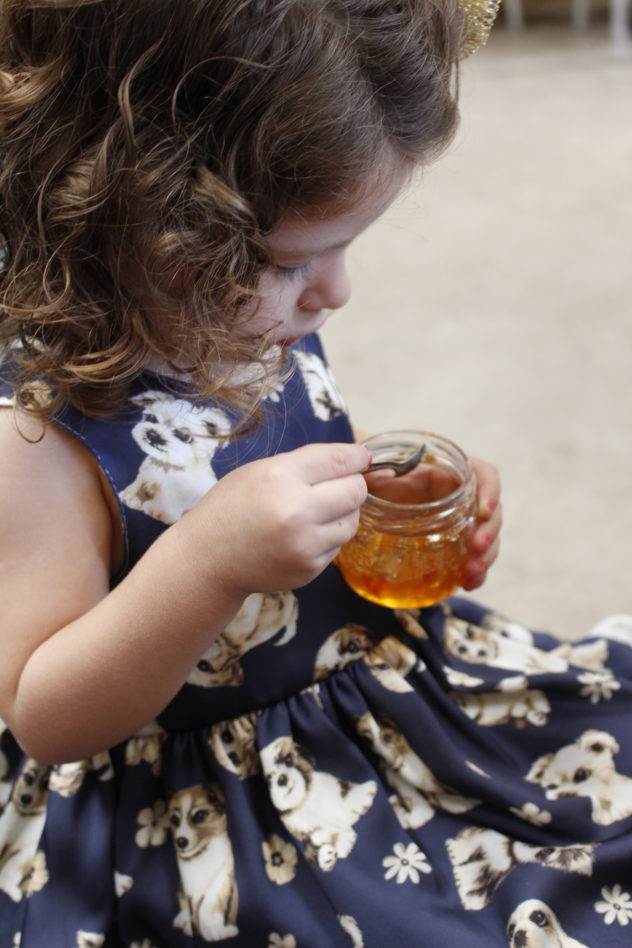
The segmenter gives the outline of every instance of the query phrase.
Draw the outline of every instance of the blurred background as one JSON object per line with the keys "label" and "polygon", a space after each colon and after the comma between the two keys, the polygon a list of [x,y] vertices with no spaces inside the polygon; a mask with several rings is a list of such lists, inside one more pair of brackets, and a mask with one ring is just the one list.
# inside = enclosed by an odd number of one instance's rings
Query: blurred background
{"label": "blurred background", "polygon": [[508,0],[488,43],[462,65],[462,125],[450,150],[349,250],[349,264],[355,293],[349,305],[332,317],[323,333],[325,348],[355,423],[371,432],[410,427],[437,431],[499,466],[503,483],[504,524],[501,554],[485,585],[472,596],[535,628],[576,638],[606,615],[632,611],[632,64],[628,30],[614,32],[610,2],[585,3],[559,0],[522,0]]}

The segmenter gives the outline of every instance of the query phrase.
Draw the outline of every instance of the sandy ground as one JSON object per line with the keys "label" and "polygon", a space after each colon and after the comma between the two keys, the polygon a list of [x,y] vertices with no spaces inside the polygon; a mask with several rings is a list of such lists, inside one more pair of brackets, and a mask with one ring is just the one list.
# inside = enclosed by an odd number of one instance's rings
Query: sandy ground
{"label": "sandy ground", "polygon": [[502,473],[505,522],[501,556],[476,598],[535,627],[575,638],[606,614],[632,611],[632,60],[614,60],[604,25],[579,38],[564,25],[548,25],[516,35],[497,28],[487,47],[463,64],[461,129],[451,149],[348,253],[355,294],[350,304],[332,317],[323,333],[325,346],[355,423],[373,432],[409,426],[442,432],[473,454],[492,460]]}

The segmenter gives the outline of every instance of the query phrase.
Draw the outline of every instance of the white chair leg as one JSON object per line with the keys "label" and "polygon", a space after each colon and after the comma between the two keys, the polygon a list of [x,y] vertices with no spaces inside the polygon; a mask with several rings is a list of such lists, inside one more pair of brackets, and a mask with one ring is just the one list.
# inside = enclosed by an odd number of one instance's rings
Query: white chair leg
{"label": "white chair leg", "polygon": [[611,42],[614,54],[618,58],[625,58],[629,56],[632,48],[630,40],[630,0],[610,0],[610,28]]}
{"label": "white chair leg", "polygon": [[523,11],[522,0],[504,0],[505,17],[507,28],[518,31],[523,29],[524,25],[524,15]]}

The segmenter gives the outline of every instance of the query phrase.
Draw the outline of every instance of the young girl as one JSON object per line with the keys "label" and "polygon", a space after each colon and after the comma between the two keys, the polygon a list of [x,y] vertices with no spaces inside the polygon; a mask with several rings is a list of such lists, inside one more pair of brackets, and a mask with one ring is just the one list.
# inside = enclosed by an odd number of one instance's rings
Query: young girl
{"label": "young girl", "polygon": [[[6,0],[0,8],[2,404],[0,415],[0,585],[2,652],[0,682],[0,945],[24,948],[184,948],[218,942],[250,948],[384,947],[396,939],[404,946],[624,946],[632,901],[625,889],[632,846],[631,648],[603,637],[572,646],[530,632],[472,603],[455,600],[424,610],[395,612],[360,599],[348,589],[331,561],[357,528],[369,452],[355,440],[315,332],[348,295],[345,249],[394,200],[409,176],[448,143],[455,128],[458,60],[482,41],[496,9],[492,0]],[[477,461],[479,520],[471,535],[467,588],[480,584],[497,551],[500,516],[496,472]]]}

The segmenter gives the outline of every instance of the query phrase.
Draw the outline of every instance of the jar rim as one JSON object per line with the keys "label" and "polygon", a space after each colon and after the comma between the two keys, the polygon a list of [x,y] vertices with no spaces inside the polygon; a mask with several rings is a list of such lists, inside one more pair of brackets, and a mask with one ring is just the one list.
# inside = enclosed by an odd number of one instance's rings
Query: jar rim
{"label": "jar rim", "polygon": [[440,513],[443,508],[451,508],[460,501],[463,496],[470,492],[474,469],[468,456],[459,445],[444,436],[431,432],[411,429],[381,432],[363,440],[362,444],[371,451],[376,449],[375,442],[380,439],[389,438],[384,447],[390,447],[401,442],[402,446],[409,447],[413,450],[425,443],[430,451],[439,448],[445,456],[463,468],[456,467],[456,472],[462,479],[458,487],[449,494],[442,498],[417,504],[395,502],[377,496],[369,491],[366,500],[386,510],[416,513],[426,512],[430,515]]}

